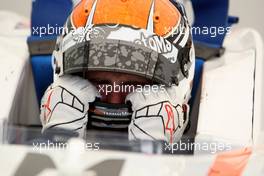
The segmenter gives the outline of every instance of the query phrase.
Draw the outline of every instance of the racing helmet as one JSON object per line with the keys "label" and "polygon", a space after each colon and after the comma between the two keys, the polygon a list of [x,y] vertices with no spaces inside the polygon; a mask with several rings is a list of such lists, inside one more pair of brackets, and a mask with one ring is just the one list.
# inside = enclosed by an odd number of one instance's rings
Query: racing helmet
{"label": "racing helmet", "polygon": [[[63,75],[79,73],[86,71],[104,71],[126,73],[141,76],[154,82],[168,86],[176,85],[179,90],[178,97],[182,104],[187,104],[190,96],[191,88],[194,72],[194,49],[190,27],[183,6],[175,0],[146,0],[142,1],[136,0],[82,0],[73,10],[66,22],[63,34],[58,37],[53,55],[54,79]],[[101,111],[126,111],[124,118],[131,118],[131,114],[128,105],[110,105],[99,101],[93,106]],[[108,124],[105,123],[103,127],[114,126],[108,122]],[[128,126],[129,122],[123,124],[120,128]],[[125,121],[121,120],[119,124]]]}

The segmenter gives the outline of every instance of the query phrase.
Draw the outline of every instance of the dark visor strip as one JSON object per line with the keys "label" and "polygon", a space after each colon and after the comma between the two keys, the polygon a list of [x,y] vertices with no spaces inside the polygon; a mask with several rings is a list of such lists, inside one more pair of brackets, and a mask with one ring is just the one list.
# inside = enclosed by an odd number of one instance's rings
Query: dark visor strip
{"label": "dark visor strip", "polygon": [[[147,48],[132,44],[128,42],[111,40],[107,40],[107,42],[92,42],[88,41],[74,46],[70,48],[65,52],[63,54],[64,59],[63,60],[64,73],[69,73],[82,72],[84,69],[101,71],[113,71],[136,74],[166,85],[167,86],[176,83],[176,84],[184,78],[184,76],[181,71],[180,64],[178,59],[176,63],[172,63],[166,58],[161,54],[159,54]],[[130,51],[126,53],[127,55],[121,54],[125,51]],[[135,56],[142,57],[137,59]]]}

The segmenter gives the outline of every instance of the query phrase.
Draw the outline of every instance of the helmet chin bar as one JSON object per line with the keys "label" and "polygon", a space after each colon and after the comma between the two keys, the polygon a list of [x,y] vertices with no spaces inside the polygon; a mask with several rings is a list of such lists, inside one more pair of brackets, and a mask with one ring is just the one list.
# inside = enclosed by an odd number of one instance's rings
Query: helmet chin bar
{"label": "helmet chin bar", "polygon": [[58,44],[60,48],[60,52],[54,51],[54,57],[56,65],[55,72],[58,76],[80,72],[84,70],[97,71],[109,71],[129,73],[141,76],[167,86],[174,84],[178,85],[181,80],[188,77],[191,64],[189,57],[190,49],[192,44],[191,41],[190,33],[185,31],[180,34],[179,42],[176,36],[166,39],[146,30],[122,25],[98,25],[96,26],[92,26],[89,30],[85,29],[77,31],[71,32],[64,37]]}
{"label": "helmet chin bar", "polygon": [[87,129],[90,130],[105,130],[118,131],[122,131],[126,132],[128,131],[128,127],[131,121],[132,116],[132,112],[131,105],[127,104],[113,104],[101,102],[100,99],[96,99],[96,101],[92,103],[90,103],[89,113],[89,120],[87,125]]}

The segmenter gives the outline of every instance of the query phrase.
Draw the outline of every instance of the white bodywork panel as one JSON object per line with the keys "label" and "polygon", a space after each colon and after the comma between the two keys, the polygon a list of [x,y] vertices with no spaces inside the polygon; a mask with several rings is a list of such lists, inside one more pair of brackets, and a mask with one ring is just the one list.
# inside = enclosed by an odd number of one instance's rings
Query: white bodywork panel
{"label": "white bodywork panel", "polygon": [[226,51],[224,55],[220,58],[216,58],[206,62],[204,66],[202,81],[202,88],[199,117],[196,140],[199,140],[199,137],[209,135],[216,138],[212,139],[217,141],[219,139],[233,143],[249,145],[256,141],[264,125],[263,120],[263,111],[261,105],[263,108],[263,57],[262,50],[263,46],[259,34],[251,29],[240,29],[238,30],[233,30],[231,34],[226,37],[224,44]]}
{"label": "white bodywork panel", "polygon": [[[85,172],[87,176],[88,174],[94,175],[99,169],[90,169],[96,165],[107,164],[104,162],[108,162],[108,167],[105,165],[100,168],[107,170],[107,176],[113,176],[112,172],[116,169],[115,161],[118,160],[122,162],[121,168],[116,176],[149,176],[147,175],[156,176],[165,176],[169,175],[174,176],[191,176],[189,175],[202,176],[209,175],[211,169],[217,156],[215,155],[206,155],[186,156],[152,155],[132,153],[108,151],[87,151],[83,153],[77,153],[82,150],[80,146],[73,149],[77,151],[76,155],[81,154],[81,155],[75,159],[73,154],[69,154],[70,148],[63,150],[53,149],[55,150],[42,150],[41,152],[32,147],[18,146],[14,145],[10,146],[2,145],[0,148],[0,156],[1,154],[0,163],[1,175],[10,176],[17,174],[17,172],[24,173],[33,173],[24,166],[30,165],[36,156],[31,155],[41,155],[34,164],[34,170],[38,170],[37,168],[44,168],[48,165],[47,161],[41,165],[41,158],[50,158],[50,162],[54,164],[54,168],[46,168],[36,175],[41,176],[56,176],[60,173],[66,173],[68,164],[70,164],[70,168],[67,174],[77,175],[81,173],[80,170]],[[256,150],[250,155],[248,164],[241,175],[246,176],[254,175],[257,176],[262,176],[264,169],[263,163],[264,159],[263,152]],[[32,156],[26,159],[27,154]],[[239,165],[234,167],[236,170]],[[76,160],[77,158],[77,162],[72,162]]]}
{"label": "white bodywork panel", "polygon": [[8,119],[11,123],[18,124],[39,124],[39,119],[35,117],[37,117],[39,112],[35,92],[32,73],[28,50],[26,41],[27,37],[30,33],[29,24],[28,20],[18,16],[12,13],[1,11],[0,14],[0,59],[0,68],[1,72],[0,77],[0,86],[1,84],[0,93],[1,100],[0,103],[0,120],[3,124],[3,121]]}

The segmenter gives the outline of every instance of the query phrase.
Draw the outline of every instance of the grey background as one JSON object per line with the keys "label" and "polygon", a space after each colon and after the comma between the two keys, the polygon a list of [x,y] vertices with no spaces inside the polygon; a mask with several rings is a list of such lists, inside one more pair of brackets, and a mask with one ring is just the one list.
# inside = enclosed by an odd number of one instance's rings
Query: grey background
{"label": "grey background", "polygon": [[[261,34],[264,39],[264,12],[263,7],[264,9],[264,0],[230,0],[230,15],[239,16],[240,18],[240,22],[239,26],[244,27],[251,27],[257,29]],[[31,1],[33,0],[0,0],[0,10],[9,10],[14,11],[24,16],[29,17],[30,17],[31,5]]]}

